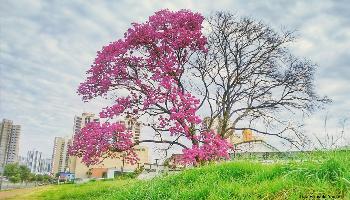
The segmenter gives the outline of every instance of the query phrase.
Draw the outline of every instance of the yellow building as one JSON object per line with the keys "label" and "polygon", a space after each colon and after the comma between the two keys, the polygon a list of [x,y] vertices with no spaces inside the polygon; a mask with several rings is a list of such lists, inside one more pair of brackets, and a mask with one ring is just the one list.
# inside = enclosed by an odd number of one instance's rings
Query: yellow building
{"label": "yellow building", "polygon": [[[236,134],[234,130],[231,129],[230,131],[229,129],[230,135],[227,139],[231,144],[235,144],[239,143],[252,141],[255,140],[262,140],[262,139],[256,136],[254,136],[252,130],[248,129],[244,129],[242,132],[242,135],[240,135]],[[205,117],[203,121],[203,125],[205,128],[214,130],[218,132],[220,131],[220,127],[222,126],[222,119],[220,118],[219,117],[214,119],[210,127],[209,128],[210,121],[210,117]],[[228,125],[228,127],[232,126],[232,124],[229,120]]]}
{"label": "yellow building", "polygon": [[71,139],[60,137],[55,137],[54,142],[53,152],[52,157],[52,164],[51,173],[55,175],[56,174],[60,172],[65,172],[69,170],[69,161],[68,150],[68,146],[71,142]]}
{"label": "yellow building", "polygon": [[253,139],[252,130],[248,129],[244,129],[242,133],[243,141],[245,142],[254,140]]}
{"label": "yellow building", "polygon": [[127,129],[133,133],[133,142],[139,142],[140,138],[141,123],[139,122],[134,118],[130,115],[127,115],[124,121],[119,121],[119,123],[124,124]]}
{"label": "yellow building", "polygon": [[[135,165],[131,165],[125,162],[124,162],[122,158],[106,158],[99,164],[87,167],[82,161],[81,159],[74,156],[69,157],[69,171],[76,174],[75,175],[76,178],[89,178],[90,174],[89,173],[94,169],[103,169],[101,168],[107,169],[112,168],[128,171],[134,171],[137,167],[149,162],[149,154],[148,147],[144,146],[135,146],[134,149],[137,154],[139,159],[139,163]],[[125,127],[133,133],[133,141],[137,143],[140,139],[140,131],[141,123],[134,118],[129,115],[127,115],[124,121],[118,121],[126,126]],[[99,122],[99,120],[94,114],[90,113],[83,113],[82,116],[76,116],[74,119],[74,134],[76,133],[88,123],[92,121]],[[102,171],[100,170],[94,170],[97,171]]]}
{"label": "yellow building", "polygon": [[[217,132],[220,132],[220,127],[221,129],[222,123],[223,123],[221,118],[219,117],[214,119],[210,127],[210,117],[205,117],[203,121],[203,125],[205,128],[213,130]],[[238,134],[237,136],[232,128],[231,130],[227,131],[231,134],[230,135],[227,139],[231,144],[234,144],[242,141],[242,139]],[[230,121],[229,120],[228,125],[230,127],[232,125]]]}
{"label": "yellow building", "polygon": [[75,116],[74,119],[73,134],[75,134],[79,132],[87,123],[94,122],[99,122],[99,118],[92,113],[82,113],[82,115],[80,116]]}
{"label": "yellow building", "polygon": [[134,149],[135,149],[135,153],[137,153],[139,159],[140,159],[138,164],[132,165],[126,162],[121,158],[107,158],[103,160],[104,161],[96,165],[92,165],[88,167],[83,163],[82,164],[81,158],[76,158],[72,160],[76,163],[74,163],[74,168],[72,168],[71,172],[74,173],[76,178],[80,178],[82,179],[86,178],[90,178],[90,176],[89,172],[93,171],[97,169],[108,169],[113,168],[117,169],[121,171],[133,171],[138,167],[144,165],[144,163],[148,163],[149,161],[149,154],[148,147],[142,146],[135,146]]}

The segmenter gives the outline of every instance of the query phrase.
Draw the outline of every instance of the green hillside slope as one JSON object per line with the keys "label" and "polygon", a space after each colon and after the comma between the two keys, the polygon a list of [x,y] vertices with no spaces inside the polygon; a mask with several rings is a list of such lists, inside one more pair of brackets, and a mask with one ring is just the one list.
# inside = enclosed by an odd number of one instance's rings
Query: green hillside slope
{"label": "green hillside slope", "polygon": [[117,199],[158,199],[162,200],[167,199],[260,199],[331,199],[335,198],[340,199],[350,199],[350,151],[327,152],[321,152],[310,155],[300,156],[295,160],[279,161],[273,164],[263,164],[256,161],[236,161],[219,164],[214,164],[194,169],[190,169],[177,174],[167,175],[147,181],[128,179],[108,181],[99,181],[78,185],[69,185],[51,186],[25,197],[27,199],[98,199],[102,200]]}

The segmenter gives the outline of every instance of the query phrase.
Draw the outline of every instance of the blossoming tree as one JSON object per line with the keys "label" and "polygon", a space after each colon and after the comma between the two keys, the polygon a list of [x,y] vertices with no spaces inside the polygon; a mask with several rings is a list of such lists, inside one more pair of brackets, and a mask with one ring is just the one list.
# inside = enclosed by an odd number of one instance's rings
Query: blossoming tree
{"label": "blossoming tree", "polygon": [[[89,123],[80,133],[75,135],[74,142],[70,150],[71,155],[81,156],[87,165],[98,163],[102,157],[114,156],[114,152],[126,152],[126,159],[132,163],[137,162],[137,157],[132,148],[139,143],[146,142],[165,143],[182,147],[184,155],[184,161],[188,163],[195,163],[228,157],[228,151],[231,146],[224,138],[212,131],[203,129],[198,111],[201,105],[201,101],[189,91],[182,80],[190,78],[186,75],[190,68],[188,63],[194,53],[207,51],[206,46],[207,40],[202,33],[202,23],[204,19],[200,14],[184,10],[173,12],[166,10],[161,10],[150,17],[146,23],[139,24],[134,23],[130,29],[125,33],[124,38],[111,43],[99,51],[95,61],[88,72],[87,80],[80,85],[78,92],[83,96],[83,100],[87,101],[98,96],[105,96],[112,92],[124,91],[128,94],[115,98],[115,104],[105,108],[100,113],[100,117],[110,119],[127,114],[131,114],[136,117],[146,117],[156,119],[156,122],[148,125],[156,132],[176,136],[176,140],[141,140],[136,144],[132,142],[132,134],[126,130],[122,124],[110,122],[102,123]],[[189,147],[179,142],[179,137],[185,137],[193,144]]]}
{"label": "blossoming tree", "polygon": [[[105,46],[99,51],[93,64],[87,72],[87,79],[80,85],[78,92],[85,102],[97,97],[116,96],[114,104],[102,109],[100,117],[107,120],[103,123],[90,123],[76,135],[70,153],[82,158],[87,165],[98,163],[104,157],[115,157],[117,152],[123,152],[127,162],[135,163],[138,159],[132,147],[145,142],[160,144],[177,145],[183,149],[183,161],[195,165],[204,162],[228,158],[231,145],[227,141],[234,131],[249,128],[260,133],[274,135],[284,138],[285,131],[296,131],[289,121],[282,120],[276,115],[282,111],[292,113],[309,111],[329,100],[325,98],[319,98],[314,91],[312,79],[315,65],[292,56],[285,46],[294,39],[289,32],[278,34],[264,24],[245,18],[239,20],[227,13],[218,13],[208,20],[207,38],[203,32],[203,15],[186,10],[175,11],[163,10],[151,15],[146,23],[133,23],[122,39],[113,42]],[[133,142],[132,135],[123,125],[113,121],[117,117],[129,114],[150,122],[145,125],[152,128],[158,139]],[[283,126],[280,132],[260,131],[255,122],[268,122],[267,127],[277,127],[273,123]],[[220,128],[213,127],[214,121],[220,119]],[[202,122],[204,115],[209,117],[205,126]],[[240,128],[240,122],[249,121],[248,128],[243,122]],[[172,140],[162,138],[168,135]],[[185,138],[186,143],[182,143],[180,139]],[[285,138],[292,142],[291,138]]]}

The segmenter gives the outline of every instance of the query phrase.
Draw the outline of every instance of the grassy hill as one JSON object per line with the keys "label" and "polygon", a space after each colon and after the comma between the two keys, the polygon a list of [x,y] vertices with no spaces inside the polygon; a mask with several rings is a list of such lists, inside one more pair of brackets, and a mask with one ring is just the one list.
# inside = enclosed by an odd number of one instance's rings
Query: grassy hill
{"label": "grassy hill", "polygon": [[214,164],[194,169],[190,169],[177,174],[163,176],[152,180],[144,181],[132,179],[123,179],[107,181],[101,181],[91,182],[79,185],[73,184],[69,185],[49,186],[26,195],[16,197],[15,199],[97,199],[105,200],[114,199],[186,199],[280,199],[318,199],[317,196],[326,197],[322,199],[333,199],[334,196],[340,199],[350,199],[350,151],[340,151],[336,152],[321,152],[299,156],[296,160],[292,160],[277,162],[273,164],[263,164],[253,160],[237,161],[218,164]]}

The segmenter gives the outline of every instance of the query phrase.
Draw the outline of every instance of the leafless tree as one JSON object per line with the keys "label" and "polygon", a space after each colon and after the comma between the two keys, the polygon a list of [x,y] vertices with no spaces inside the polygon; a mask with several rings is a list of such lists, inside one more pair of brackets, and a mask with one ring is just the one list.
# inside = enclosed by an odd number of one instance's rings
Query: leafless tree
{"label": "leafless tree", "polygon": [[227,139],[236,130],[241,130],[248,128],[259,133],[278,136],[293,143],[305,139],[298,129],[303,126],[289,116],[307,115],[320,108],[331,100],[326,97],[321,97],[316,94],[313,77],[317,65],[306,59],[301,59],[292,55],[288,46],[296,40],[292,31],[283,31],[277,32],[263,23],[249,18],[238,18],[233,14],[222,12],[218,12],[208,19],[208,54],[198,54],[191,62],[191,77],[196,77],[196,81],[187,82],[201,98],[201,106],[207,108],[209,117],[208,128],[212,128],[215,120],[220,118],[220,128],[219,133]]}
{"label": "leafless tree", "polygon": [[340,128],[340,130],[338,133],[336,130],[332,130],[334,131],[333,133],[329,133],[328,128],[329,118],[328,111],[324,118],[324,132],[323,136],[320,136],[316,134],[313,134],[316,139],[317,143],[314,143],[314,148],[324,150],[330,149],[334,149],[348,145],[349,145],[349,141],[347,141],[346,133],[345,130],[348,119],[348,117],[340,117],[339,122],[338,128]]}

